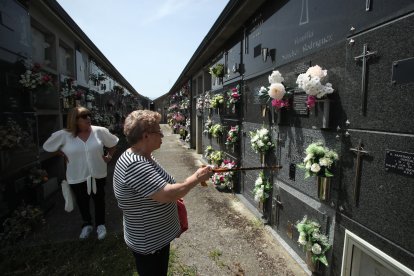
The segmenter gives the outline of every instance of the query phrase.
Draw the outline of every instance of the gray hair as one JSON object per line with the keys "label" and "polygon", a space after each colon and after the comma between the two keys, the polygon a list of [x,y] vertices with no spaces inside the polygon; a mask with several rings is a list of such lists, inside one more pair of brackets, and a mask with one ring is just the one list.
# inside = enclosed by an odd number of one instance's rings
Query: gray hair
{"label": "gray hair", "polygon": [[129,144],[133,145],[142,139],[144,133],[147,132],[155,131],[160,122],[161,118],[161,114],[157,112],[152,111],[148,110],[137,110],[130,113],[126,118],[124,124],[124,133]]}

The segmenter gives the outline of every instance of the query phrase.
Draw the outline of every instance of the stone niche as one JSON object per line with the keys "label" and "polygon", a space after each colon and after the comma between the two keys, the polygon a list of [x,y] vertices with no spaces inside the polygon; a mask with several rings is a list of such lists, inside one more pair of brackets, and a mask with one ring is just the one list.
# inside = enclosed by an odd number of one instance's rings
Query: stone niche
{"label": "stone niche", "polygon": [[223,79],[224,83],[230,82],[239,77],[243,74],[243,68],[241,56],[242,54],[242,43],[240,38],[236,43],[227,50],[224,55],[226,68],[226,71]]}

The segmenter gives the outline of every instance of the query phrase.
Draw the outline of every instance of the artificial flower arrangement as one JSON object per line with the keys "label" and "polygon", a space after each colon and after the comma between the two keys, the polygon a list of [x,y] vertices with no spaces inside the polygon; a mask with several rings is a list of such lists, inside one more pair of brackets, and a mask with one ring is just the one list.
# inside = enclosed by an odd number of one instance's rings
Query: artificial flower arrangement
{"label": "artificial flower arrangement", "polygon": [[215,124],[210,127],[209,132],[213,137],[217,138],[223,135],[223,130],[224,130],[222,125],[218,124]]}
{"label": "artificial flower arrangement", "polygon": [[283,83],[284,79],[279,71],[273,71],[271,75],[268,78],[270,86],[266,88],[267,87],[262,86],[259,91],[259,97],[267,102],[271,100],[271,105],[277,109],[286,108],[290,107],[289,101],[293,94],[293,88],[286,87]]}
{"label": "artificial flower arrangement", "polygon": [[[233,189],[233,182],[234,172],[229,171],[231,172],[220,172],[214,173],[212,177],[211,178],[214,185],[220,188],[227,188],[231,190]],[[224,168],[231,169],[235,167],[236,163],[233,161],[226,159],[221,163],[220,168]]]}
{"label": "artificial flower arrangement", "polygon": [[210,129],[212,126],[212,121],[211,119],[207,119],[204,125],[204,128],[203,133],[208,134],[210,134]]}
{"label": "artificial flower arrangement", "polygon": [[258,178],[256,179],[255,184],[253,191],[254,199],[257,202],[261,202],[263,203],[266,199],[270,197],[270,193],[272,188],[272,186],[270,182],[265,176],[263,171],[262,170],[259,174]]}
{"label": "artificial flower arrangement", "polygon": [[233,146],[238,142],[239,126],[237,125],[235,126],[231,126],[229,131],[228,131],[225,144],[228,146]]}
{"label": "artificial flower arrangement", "polygon": [[33,167],[29,172],[28,178],[30,182],[29,183],[29,187],[34,187],[41,183],[44,183],[48,181],[48,173],[44,170],[39,168]]}
{"label": "artificial flower arrangement", "polygon": [[271,140],[268,129],[261,127],[263,128],[259,129],[250,132],[251,142],[251,146],[253,150],[257,153],[265,154],[266,152],[270,150],[274,147],[274,143]]}
{"label": "artificial flower arrangement", "polygon": [[209,68],[209,72],[211,75],[217,77],[215,78],[223,77],[224,75],[224,64],[219,63],[214,66]]}
{"label": "artificial flower arrangement", "polygon": [[197,97],[196,105],[196,109],[197,111],[202,112],[202,111],[204,107],[204,97],[202,96],[198,96],[200,97]]}
{"label": "artificial flower arrangement", "polygon": [[[0,137],[2,137],[0,143],[0,150],[9,150],[17,148],[28,148],[34,146],[34,142],[31,134],[27,131],[28,127],[24,128],[18,124],[14,119],[8,118],[6,125],[0,125]],[[28,126],[30,123],[28,120]]]}
{"label": "artificial flower arrangement", "polygon": [[311,143],[307,148],[306,151],[307,156],[304,158],[303,163],[297,166],[301,168],[306,170],[305,175],[305,179],[311,176],[333,177],[333,175],[330,169],[332,165],[335,161],[339,159],[338,155],[335,151],[331,150],[324,146],[322,142]]}
{"label": "artificial flower arrangement", "polygon": [[224,103],[224,99],[223,95],[219,94],[215,95],[211,100],[210,103],[210,107],[213,108],[218,108]]}
{"label": "artificial flower arrangement", "polygon": [[173,120],[178,123],[185,121],[185,116],[179,112],[175,113],[174,113],[172,117]]}
{"label": "artificial flower arrangement", "polygon": [[303,247],[304,251],[311,253],[311,259],[313,264],[320,262],[326,266],[328,265],[327,259],[325,254],[331,247],[327,236],[320,233],[320,224],[307,218],[305,215],[301,221],[297,222],[296,227],[299,233],[299,237],[298,242]]}
{"label": "artificial flower arrangement", "polygon": [[236,103],[240,100],[241,96],[240,91],[240,87],[238,84],[236,87],[230,88],[227,92],[227,100],[226,102],[227,108],[234,107]]}
{"label": "artificial flower arrangement", "polygon": [[188,98],[184,98],[181,102],[180,105],[180,109],[188,109],[189,107],[190,102]]}
{"label": "artificial flower arrangement", "polygon": [[308,96],[307,99],[307,105],[309,109],[315,106],[316,98],[320,99],[324,97],[325,95],[330,94],[334,92],[334,90],[331,83],[326,82],[327,76],[327,70],[323,70],[320,66],[316,65],[311,67],[304,73],[299,75],[296,81],[298,87],[304,90]]}
{"label": "artificial flower arrangement", "polygon": [[210,157],[213,152],[214,152],[214,148],[211,146],[207,146],[205,150],[204,151],[204,155],[208,162],[211,163],[211,157]]}
{"label": "artificial flower arrangement", "polygon": [[179,108],[177,104],[173,104],[168,107],[168,112],[172,113],[170,112],[175,112],[179,110]]}
{"label": "artificial flower arrangement", "polygon": [[224,157],[224,153],[221,151],[213,151],[210,155],[210,160],[212,164],[219,166],[223,161]]}
{"label": "artificial flower arrangement", "polygon": [[203,104],[204,108],[208,109],[211,108],[211,93],[208,91],[206,91],[204,96],[204,100]]}
{"label": "artificial flower arrangement", "polygon": [[93,94],[90,93],[86,95],[86,101],[89,101],[90,102],[95,100],[95,98]]}
{"label": "artificial flower arrangement", "polygon": [[49,75],[45,73],[41,72],[41,68],[40,64],[36,63],[30,68],[27,68],[24,74],[20,75],[20,78],[19,83],[25,88],[29,90],[31,90],[35,89],[40,86],[52,86],[52,77]]}

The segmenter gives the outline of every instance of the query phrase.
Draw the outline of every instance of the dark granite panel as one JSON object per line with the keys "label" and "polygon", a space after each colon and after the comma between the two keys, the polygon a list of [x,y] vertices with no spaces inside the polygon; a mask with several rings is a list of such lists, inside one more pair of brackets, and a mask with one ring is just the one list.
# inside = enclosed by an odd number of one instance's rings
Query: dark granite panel
{"label": "dark granite panel", "polygon": [[[243,87],[244,87],[243,92],[243,102],[245,103],[243,113],[244,111],[244,121],[261,124],[265,123],[269,123],[271,119],[271,113],[270,104],[263,101],[259,98],[259,91],[262,86],[269,87],[268,76],[272,73],[267,73],[258,77],[251,79],[245,81]],[[262,110],[266,109],[265,114]]]}
{"label": "dark granite panel", "polygon": [[31,37],[30,20],[30,16],[27,10],[20,4],[16,1],[2,1],[0,8],[1,19],[0,30],[0,42],[1,48],[6,49],[10,52],[14,53],[22,57],[29,57],[31,53]]}
{"label": "dark granite panel", "polygon": [[[384,0],[366,1],[356,0],[345,1],[349,4],[347,8],[349,14],[348,19],[348,29],[354,26],[355,32],[360,32],[389,21],[393,19],[413,11],[414,9],[414,2],[411,0],[394,0],[392,1]],[[352,35],[352,32],[349,33]]]}
{"label": "dark granite panel", "polygon": [[[299,234],[295,226],[296,223],[301,220],[306,214],[310,220],[311,219],[320,223],[321,227],[321,232],[327,235],[332,244],[333,238],[333,224],[335,219],[334,217],[335,213],[319,203],[296,191],[277,180],[274,187],[274,196],[279,195],[280,200],[282,203],[282,207],[278,209],[279,215],[278,225],[272,225],[278,233],[295,252],[303,258],[305,258],[305,253],[298,243]],[[328,262],[330,262],[332,250],[327,252]],[[322,275],[329,275],[329,268],[323,271]]]}
{"label": "dark granite panel", "polygon": [[[341,154],[342,174],[340,195],[339,210],[352,219],[396,244],[412,252],[414,251],[414,219],[414,200],[414,177],[385,170],[385,164],[386,150],[414,153],[414,136],[379,132],[355,130],[349,129],[350,137],[344,138],[343,149]],[[349,149],[358,147],[360,140],[364,150],[369,152],[361,157],[359,186],[357,190],[359,194],[357,204],[354,200],[354,187],[357,163],[356,153]]]}
{"label": "dark granite panel", "polygon": [[[257,16],[253,18],[251,24],[248,28],[247,37],[243,53],[243,61],[245,65],[245,75],[248,76],[274,68],[299,59],[310,54],[321,51],[346,38],[348,32],[347,23],[346,2],[342,1],[302,0],[294,0],[292,1],[270,1],[263,8]],[[262,57],[262,48],[267,48],[270,54],[265,62]]]}
{"label": "dark granite panel", "polygon": [[225,60],[227,69],[225,73],[225,75],[223,79],[224,83],[231,81],[236,78],[240,76],[243,72],[242,59],[241,60],[242,54],[242,43],[240,39],[234,46],[233,46],[228,50],[225,53]]}
{"label": "dark granite panel", "polygon": [[[279,142],[277,145],[277,155],[279,164],[283,167],[279,172],[276,177],[285,183],[315,199],[318,200],[317,192],[316,177],[310,177],[305,180],[304,177],[304,170],[297,167],[296,168],[295,180],[290,179],[289,168],[291,164],[301,164],[306,155],[305,151],[308,145],[321,140],[328,148],[335,150],[339,154],[341,150],[341,146],[340,141],[335,138],[336,133],[328,132],[323,131],[289,127],[279,127],[274,130],[279,136]],[[336,204],[337,192],[340,182],[339,163],[336,163],[332,170],[334,177],[331,183],[331,200],[324,203],[329,204]]]}
{"label": "dark granite panel", "polygon": [[388,240],[374,231],[354,221],[345,215],[337,214],[336,217],[335,230],[332,265],[332,275],[338,276],[341,275],[342,261],[342,257],[345,239],[345,229],[350,231],[367,242],[412,270],[414,270],[414,254],[413,250],[409,251],[404,248],[399,246]]}
{"label": "dark granite panel", "polygon": [[[342,102],[342,107],[345,111],[345,116],[351,123],[352,128],[407,133],[414,134],[414,110],[413,106],[414,98],[414,82],[403,84],[394,84],[391,82],[392,74],[392,69],[395,61],[413,57],[414,53],[410,49],[414,48],[414,16],[412,15],[380,27],[368,32],[352,37],[353,43],[347,45],[346,66],[345,79],[346,85]],[[377,54],[370,56],[367,62],[366,83],[366,95],[362,97],[362,60],[355,61],[355,57],[360,56],[363,52],[363,47],[366,43],[369,50]],[[365,116],[362,111],[363,107],[366,109]],[[362,104],[365,97],[365,105]]]}

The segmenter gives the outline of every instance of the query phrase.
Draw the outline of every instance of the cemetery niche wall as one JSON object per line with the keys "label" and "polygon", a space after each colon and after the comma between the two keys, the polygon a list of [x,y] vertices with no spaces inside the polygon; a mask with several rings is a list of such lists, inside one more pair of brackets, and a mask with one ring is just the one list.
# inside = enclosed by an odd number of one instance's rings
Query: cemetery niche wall
{"label": "cemetery niche wall", "polygon": [[[214,69],[211,88],[196,99],[202,103],[199,114],[203,118],[204,132],[202,143],[205,158],[211,163],[220,162],[227,156],[234,157],[241,167],[282,166],[279,170],[248,171],[240,173],[237,193],[262,215],[265,220],[293,251],[295,258],[303,260],[315,275],[365,275],[379,273],[386,275],[413,275],[414,240],[412,215],[414,134],[413,115],[413,52],[414,40],[406,34],[414,33],[413,20],[414,2],[403,0],[393,3],[386,1],[322,1],[294,0],[290,1],[266,1],[241,22],[240,29],[224,25],[218,37],[229,28],[232,32],[208,58],[200,54],[200,62]],[[235,124],[239,125],[239,147],[229,151],[218,132]],[[226,99],[226,92],[235,87],[239,85],[241,101],[235,112],[216,103]],[[241,9],[225,15],[218,22],[234,22],[232,16],[240,20],[247,12],[239,2]],[[266,133],[273,145],[261,152],[259,142]],[[310,240],[303,225],[311,226],[320,239]],[[237,40],[237,33],[244,33],[241,42]],[[219,76],[220,68],[224,68],[224,75]],[[202,70],[206,68],[199,67],[191,70]]]}
{"label": "cemetery niche wall", "polygon": [[[0,148],[0,224],[13,213],[14,209],[33,211],[32,205],[39,207],[43,211],[47,211],[54,206],[55,194],[60,188],[59,184],[64,177],[64,168],[63,159],[55,154],[45,152],[41,146],[52,133],[66,126],[67,111],[76,106],[85,106],[92,111],[94,124],[108,127],[112,132],[121,134],[122,120],[131,110],[148,107],[148,99],[139,95],[90,41],[56,1],[37,1],[31,2],[10,0],[3,3],[0,8],[1,17],[0,34],[0,132],[2,138]],[[8,236],[1,225],[2,238]],[[114,103],[113,108],[108,108],[108,100]],[[11,242],[1,239],[0,244]],[[66,16],[62,22],[61,16]]]}

